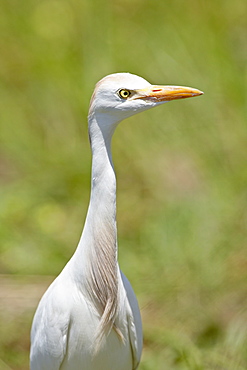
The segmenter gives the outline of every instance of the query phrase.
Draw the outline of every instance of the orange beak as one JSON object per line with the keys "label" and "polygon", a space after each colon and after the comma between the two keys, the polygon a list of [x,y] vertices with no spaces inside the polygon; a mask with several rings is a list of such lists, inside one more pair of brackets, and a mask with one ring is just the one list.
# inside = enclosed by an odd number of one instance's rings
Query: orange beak
{"label": "orange beak", "polygon": [[162,102],[169,101],[177,99],[182,99],[201,95],[204,93],[203,92],[197,89],[192,88],[188,87],[176,86],[168,86],[152,85],[144,89],[140,89],[136,91],[136,96],[135,94],[134,99],[138,99],[149,100],[155,102]]}

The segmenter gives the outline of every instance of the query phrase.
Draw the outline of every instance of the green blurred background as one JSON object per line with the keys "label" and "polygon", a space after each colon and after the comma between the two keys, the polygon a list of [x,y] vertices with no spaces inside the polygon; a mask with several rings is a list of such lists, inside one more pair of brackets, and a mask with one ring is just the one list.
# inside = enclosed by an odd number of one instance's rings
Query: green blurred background
{"label": "green blurred background", "polygon": [[232,369],[236,370],[247,369],[247,165],[247,103],[246,99],[247,71],[247,4],[246,0],[159,0],[24,0],[2,0],[0,6],[0,183],[1,291],[0,318],[1,322],[0,369],[28,369],[29,335],[32,318],[39,299],[50,282],[59,273],[74,251],[80,237],[89,200],[91,156],[87,131],[87,112],[90,98],[96,81],[110,73],[127,71],[140,75],[155,84],[175,84],[195,87],[204,91],[205,95],[199,98],[174,102],[130,118],[119,126],[113,139],[113,153],[118,182],[118,224],[120,265],[134,287],[142,311],[144,330],[144,349],[140,370]]}

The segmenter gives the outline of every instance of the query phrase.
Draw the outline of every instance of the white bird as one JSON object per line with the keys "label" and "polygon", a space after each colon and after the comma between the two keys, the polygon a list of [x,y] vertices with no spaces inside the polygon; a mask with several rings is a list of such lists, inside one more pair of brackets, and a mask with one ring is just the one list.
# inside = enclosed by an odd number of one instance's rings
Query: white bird
{"label": "white bird", "polygon": [[174,99],[179,99],[201,95],[201,91],[192,88],[175,86],[160,86],[152,85],[141,77],[127,73],[117,73],[105,77],[97,83],[91,100],[88,118],[90,140],[92,152],[92,181],[90,202],[82,235],[75,253],[59,275],[50,286],[41,299],[34,317],[31,333],[31,352],[30,356],[31,370],[135,370],[139,365],[142,349],[142,326],[139,308],[134,292],[129,282],[119,268],[117,257],[116,199],[116,182],[111,153],[111,140],[115,129],[119,122],[128,117]]}

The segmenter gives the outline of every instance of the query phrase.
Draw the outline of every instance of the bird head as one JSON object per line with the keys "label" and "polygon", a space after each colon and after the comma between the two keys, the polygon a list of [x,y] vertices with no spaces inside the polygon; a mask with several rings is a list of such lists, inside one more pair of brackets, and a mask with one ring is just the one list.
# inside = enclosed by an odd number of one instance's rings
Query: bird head
{"label": "bird head", "polygon": [[94,114],[101,117],[101,120],[109,124],[117,123],[128,117],[169,101],[177,99],[182,99],[203,94],[204,93],[194,88],[177,86],[172,86],[152,85],[144,79],[138,76],[128,73],[116,73],[105,77],[97,83],[91,99],[89,113],[89,117]]}

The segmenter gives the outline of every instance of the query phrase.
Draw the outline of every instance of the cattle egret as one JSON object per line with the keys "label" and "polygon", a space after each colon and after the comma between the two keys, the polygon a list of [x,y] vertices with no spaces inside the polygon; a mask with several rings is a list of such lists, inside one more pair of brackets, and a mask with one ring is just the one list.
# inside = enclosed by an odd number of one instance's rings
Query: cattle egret
{"label": "cattle egret", "polygon": [[40,302],[34,317],[31,333],[31,370],[135,370],[139,365],[142,349],[142,326],[139,308],[134,292],[129,282],[119,268],[117,256],[116,197],[116,180],[113,166],[111,150],[111,139],[117,125],[123,119],[171,100],[180,99],[201,95],[201,91],[189,87],[152,85],[141,77],[127,73],[116,73],[105,77],[97,83],[90,104],[88,119],[90,140],[92,152],[92,179],[90,202],[82,235],[75,253],[64,268],[45,293]]}

